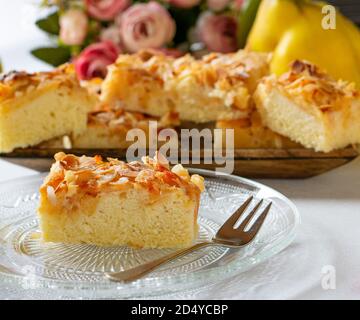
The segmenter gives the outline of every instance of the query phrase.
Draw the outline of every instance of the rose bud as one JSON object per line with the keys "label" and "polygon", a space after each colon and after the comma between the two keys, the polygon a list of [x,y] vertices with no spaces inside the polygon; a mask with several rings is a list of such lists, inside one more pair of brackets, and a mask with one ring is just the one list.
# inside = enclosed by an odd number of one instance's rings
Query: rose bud
{"label": "rose bud", "polygon": [[197,5],[202,1],[200,0],[164,0],[167,2],[172,5],[176,7],[183,8],[191,8]]}
{"label": "rose bud", "polygon": [[102,30],[100,34],[100,40],[103,41],[110,41],[113,43],[122,51],[122,44],[120,30],[119,26],[114,24],[114,25]]}
{"label": "rose bud", "polygon": [[231,16],[225,15],[216,15],[210,12],[206,12],[201,14],[197,23],[196,29],[196,33],[200,41],[204,43],[209,51],[214,51],[224,53],[233,52],[237,50],[237,41],[236,37],[237,31],[237,22],[235,18]]}
{"label": "rose bud", "polygon": [[89,15],[94,18],[100,20],[106,21],[115,19],[118,14],[128,8],[132,0],[85,0],[85,6]]}
{"label": "rose bud", "polygon": [[107,75],[107,66],[115,62],[120,52],[118,48],[110,41],[105,41],[93,44],[84,49],[77,59],[75,61],[75,67],[79,80],[87,80],[98,77],[103,78]]}
{"label": "rose bud", "polygon": [[245,2],[245,0],[233,0],[233,7],[238,10],[242,8]]}
{"label": "rose bud", "polygon": [[67,45],[81,45],[85,39],[88,31],[88,19],[85,13],[78,9],[70,9],[63,14],[60,18],[60,38],[63,43]]}
{"label": "rose bud", "polygon": [[121,15],[120,22],[121,36],[123,44],[129,52],[135,52],[141,49],[154,48],[159,48],[173,39],[176,27],[174,21],[167,10],[157,2],[151,1],[152,2],[133,5],[129,8]]}
{"label": "rose bud", "polygon": [[226,8],[228,5],[230,1],[231,0],[207,0],[207,4],[208,8],[214,11],[220,11]]}

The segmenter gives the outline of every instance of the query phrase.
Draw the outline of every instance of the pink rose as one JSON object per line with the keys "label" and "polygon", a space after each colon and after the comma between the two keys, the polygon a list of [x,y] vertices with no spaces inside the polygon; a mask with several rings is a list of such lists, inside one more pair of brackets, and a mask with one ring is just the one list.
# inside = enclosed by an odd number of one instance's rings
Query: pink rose
{"label": "pink rose", "polygon": [[158,48],[171,41],[175,34],[176,25],[174,21],[166,9],[157,2],[152,1],[148,3],[136,4],[127,9],[121,16],[120,21],[121,35],[124,47],[130,52],[136,52],[141,49],[154,48]]}
{"label": "pink rose", "polygon": [[110,41],[113,43],[121,50],[122,46],[122,44],[120,30],[119,26],[114,24],[114,25],[102,30],[100,34],[100,40],[103,41]]}
{"label": "pink rose", "polygon": [[210,9],[214,11],[218,11],[222,10],[226,8],[230,1],[231,0],[207,0],[207,5],[209,8]]}
{"label": "pink rose", "polygon": [[197,5],[202,1],[200,0],[164,0],[170,4],[180,8],[189,8],[193,7]]}
{"label": "pink rose", "polygon": [[199,38],[199,40],[205,44],[208,50],[213,51],[225,53],[237,51],[237,41],[236,37],[237,29],[237,22],[235,18],[227,15],[216,15],[210,12],[204,12],[199,18],[196,28],[196,32]]}
{"label": "pink rose", "polygon": [[92,78],[99,77],[104,78],[107,73],[107,66],[115,62],[119,54],[119,50],[112,42],[108,41],[104,41],[102,42],[93,44],[87,47],[79,56],[75,61],[75,67],[79,80],[87,80]]}
{"label": "pink rose", "polygon": [[243,6],[245,2],[245,0],[233,0],[233,7],[236,9],[241,9]]}
{"label": "pink rose", "polygon": [[63,14],[60,18],[60,38],[63,43],[67,45],[81,45],[85,39],[88,31],[88,19],[85,13],[78,9],[70,9]]}
{"label": "pink rose", "polygon": [[121,12],[128,8],[132,0],[85,0],[85,4],[88,14],[92,17],[96,19],[107,21],[112,20]]}

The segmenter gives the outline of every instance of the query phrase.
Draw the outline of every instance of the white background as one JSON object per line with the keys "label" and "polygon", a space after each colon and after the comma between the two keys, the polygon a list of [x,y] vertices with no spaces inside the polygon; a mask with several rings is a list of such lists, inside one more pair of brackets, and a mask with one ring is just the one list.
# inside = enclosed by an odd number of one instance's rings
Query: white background
{"label": "white background", "polygon": [[[219,284],[210,288],[173,297],[188,298],[269,299],[360,299],[360,158],[350,164],[315,178],[304,180],[270,180],[260,181],[277,189],[292,199],[297,206],[302,216],[302,222],[295,242],[287,249],[275,257],[252,270],[224,283]],[[48,38],[33,25],[33,21],[40,13],[34,0],[0,0],[0,55],[6,70],[17,69],[25,69],[29,71],[49,69],[49,67],[32,58],[28,52],[32,48],[43,45],[49,42]],[[12,165],[0,159],[0,181],[35,173],[30,170]],[[321,285],[322,271],[328,265],[334,266],[336,271],[336,290],[324,290]],[[0,298],[6,298],[6,292],[0,292]]]}
{"label": "white background", "polygon": [[32,49],[51,44],[51,42],[44,33],[37,29],[34,23],[37,17],[40,17],[47,12],[44,10],[40,10],[38,6],[39,0],[0,0],[1,5],[0,14],[0,59],[2,60],[5,70],[20,69],[26,69],[30,71],[44,70],[49,68],[47,65],[33,58],[28,52]]}

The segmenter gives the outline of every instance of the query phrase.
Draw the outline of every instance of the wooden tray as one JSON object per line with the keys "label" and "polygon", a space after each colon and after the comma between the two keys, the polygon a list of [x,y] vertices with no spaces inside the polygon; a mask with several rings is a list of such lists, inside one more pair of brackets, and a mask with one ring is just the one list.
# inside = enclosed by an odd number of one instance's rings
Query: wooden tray
{"label": "wooden tray", "polygon": [[[350,147],[345,149],[327,153],[321,153],[306,149],[236,149],[235,152],[234,174],[251,178],[306,178],[318,175],[343,165],[355,159],[359,154],[356,149]],[[9,154],[2,155],[2,159],[10,162],[43,172],[48,171],[53,160],[54,154],[64,150],[58,149],[40,148],[36,148],[19,149]],[[112,149],[70,149],[65,152],[80,155],[88,155],[90,156],[98,154],[104,157],[109,157],[125,159],[126,150]],[[190,165],[194,167],[213,170],[217,165],[203,164],[203,158],[200,165]]]}

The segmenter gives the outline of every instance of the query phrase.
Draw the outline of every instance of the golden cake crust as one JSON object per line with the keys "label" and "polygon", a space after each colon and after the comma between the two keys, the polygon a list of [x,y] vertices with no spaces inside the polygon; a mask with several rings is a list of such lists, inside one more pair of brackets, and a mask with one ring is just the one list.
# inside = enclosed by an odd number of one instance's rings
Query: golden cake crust
{"label": "golden cake crust", "polygon": [[266,85],[278,87],[281,91],[290,98],[293,99],[309,112],[313,112],[315,107],[322,112],[341,110],[348,108],[355,99],[359,98],[359,91],[355,89],[355,84],[346,82],[341,80],[336,80],[332,78],[326,73],[322,71],[316,66],[305,61],[296,60],[292,63],[290,71],[281,76],[277,79],[274,77],[265,78],[263,81]]}
{"label": "golden cake crust", "polygon": [[268,55],[244,51],[231,54],[209,54],[198,61],[189,54],[179,58],[168,57],[158,52],[147,50],[131,55],[120,55],[115,64],[110,66],[108,75],[102,86],[101,100],[107,103],[122,103],[125,109],[132,111],[144,112],[155,116],[161,116],[168,111],[174,111],[178,113],[181,120],[201,123],[221,119],[234,119],[246,116],[252,107],[250,95],[255,89],[257,83],[261,77],[268,74]]}
{"label": "golden cake crust", "polygon": [[100,156],[90,157],[83,156],[79,157],[69,154],[59,153],[54,156],[56,161],[52,167],[50,173],[46,179],[40,190],[41,194],[56,206],[58,205],[72,207],[77,205],[79,199],[83,196],[96,196],[103,193],[120,192],[124,192],[130,189],[138,188],[147,190],[151,196],[148,201],[156,201],[161,199],[161,195],[176,188],[184,189],[187,194],[197,199],[204,188],[203,183],[203,179],[197,175],[190,176],[187,170],[176,165],[171,171],[167,159],[157,153],[154,159],[147,157],[143,158],[142,162],[136,161],[128,163],[115,159],[109,158],[105,162]]}
{"label": "golden cake crust", "polygon": [[3,75],[0,79],[0,102],[4,102],[11,99],[21,97],[24,93],[29,93],[36,90],[40,91],[44,88],[50,85],[67,87],[71,89],[79,87],[79,84],[72,64],[67,64],[48,72],[29,73],[20,71],[12,71]]}
{"label": "golden cake crust", "polygon": [[165,115],[161,118],[154,117],[144,114],[136,112],[128,112],[121,108],[102,107],[102,108],[96,111],[93,111],[88,114],[88,127],[97,126],[108,128],[110,132],[127,132],[129,129],[138,128],[145,130],[147,130],[150,121],[157,121],[159,129],[167,127],[173,127],[179,125],[179,121],[177,113],[169,113]]}

